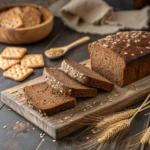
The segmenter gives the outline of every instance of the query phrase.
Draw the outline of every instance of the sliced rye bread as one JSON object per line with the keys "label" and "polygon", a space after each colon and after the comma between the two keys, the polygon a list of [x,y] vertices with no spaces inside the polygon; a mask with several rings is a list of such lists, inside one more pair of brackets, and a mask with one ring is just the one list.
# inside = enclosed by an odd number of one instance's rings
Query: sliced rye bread
{"label": "sliced rye bread", "polygon": [[61,65],[61,70],[67,74],[72,78],[82,83],[83,84],[87,85],[87,86],[99,88],[107,91],[110,91],[114,88],[114,84],[113,84],[105,78],[100,75],[97,73],[82,65],[76,62],[75,62],[68,60],[64,60]]}
{"label": "sliced rye bread", "polygon": [[63,94],[68,95],[75,97],[95,97],[97,94],[97,89],[88,87],[76,81],[70,77],[62,71],[60,69],[52,68],[45,68],[43,73],[46,78],[48,79],[47,81],[52,87],[53,88],[57,91]]}
{"label": "sliced rye bread", "polygon": [[149,75],[150,75],[150,32],[140,31],[129,31],[125,32],[119,32],[115,34],[111,35],[92,43],[88,45],[89,53],[90,53],[91,65],[92,70],[93,70],[100,74],[115,84],[116,84],[121,87],[123,87],[127,85],[143,78]]}
{"label": "sliced rye bread", "polygon": [[43,113],[45,114],[43,115],[52,115],[58,112],[69,109],[75,107],[76,103],[76,99],[72,97],[61,95],[57,93],[55,93],[48,83],[44,82],[43,82],[41,83],[40,83],[25,87],[24,90],[25,95],[27,98],[27,102],[40,112]]}

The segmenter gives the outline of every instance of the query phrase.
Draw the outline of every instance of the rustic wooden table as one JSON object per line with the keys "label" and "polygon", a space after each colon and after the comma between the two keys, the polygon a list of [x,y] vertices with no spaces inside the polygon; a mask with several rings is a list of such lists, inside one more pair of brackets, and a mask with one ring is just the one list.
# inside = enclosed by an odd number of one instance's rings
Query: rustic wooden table
{"label": "rustic wooden table", "polygon": [[[42,131],[10,109],[0,101],[0,150],[60,150],[73,149],[77,149],[75,145],[74,138],[79,133],[77,132],[59,141],[55,141],[47,135],[44,136],[45,141],[41,142],[40,134],[43,133]],[[52,32],[48,37],[43,40],[39,42],[28,45],[22,45],[28,48],[28,53],[39,53],[43,54],[45,49],[52,47],[60,46],[68,44],[73,41],[85,35],[85,34],[78,33],[66,27],[60,19],[56,18],[55,21],[55,25]],[[62,58],[61,59],[52,61],[46,58],[45,57],[45,62],[47,67],[52,67],[60,64],[60,63],[64,58],[68,58],[77,61],[82,61],[89,58],[89,55],[87,49],[87,44],[86,44],[74,49]],[[128,135],[138,132],[147,127],[149,123],[149,119],[148,116],[144,116],[144,112],[139,114],[135,120]],[[118,0],[107,0],[110,4],[114,6],[117,10],[122,9],[132,9],[133,7],[131,0],[124,1]],[[0,91],[1,91],[19,84],[19,82],[14,81],[7,79],[2,76],[3,71],[0,71]],[[24,81],[27,81],[36,78],[42,74],[43,69],[36,69],[34,74]],[[43,4],[41,5],[47,6],[55,0],[35,0],[34,3]],[[20,2],[20,0],[16,1],[8,0],[4,0],[6,1],[1,1],[0,5],[3,5],[11,3]],[[89,35],[91,38],[91,42],[103,37],[99,35]],[[0,44],[0,53],[7,44]],[[28,0],[21,0],[21,2],[28,2]],[[147,150],[149,149],[147,146],[143,149]],[[108,149],[111,150],[110,146]],[[71,146],[74,145],[74,148]],[[4,125],[6,128],[4,129]]]}

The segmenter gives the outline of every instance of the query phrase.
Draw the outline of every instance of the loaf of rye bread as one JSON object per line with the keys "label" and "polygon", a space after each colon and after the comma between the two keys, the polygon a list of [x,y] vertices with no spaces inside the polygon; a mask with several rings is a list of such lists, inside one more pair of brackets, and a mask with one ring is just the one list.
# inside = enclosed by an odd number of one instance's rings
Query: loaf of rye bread
{"label": "loaf of rye bread", "polygon": [[109,80],[118,85],[122,87],[140,79],[146,76],[150,75],[150,34],[149,32],[139,31],[133,31],[129,32],[120,32],[116,34],[107,36],[106,38],[102,39],[90,44],[88,48],[89,50],[91,62],[91,68]]}
{"label": "loaf of rye bread", "polygon": [[41,83],[40,83],[25,87],[24,90],[25,95],[27,98],[27,102],[40,112],[45,114],[46,115],[52,115],[58,112],[69,109],[75,107],[76,103],[76,99],[72,97],[66,96],[61,95],[57,93],[55,93],[48,83],[44,82],[43,82]]}
{"label": "loaf of rye bread", "polygon": [[45,68],[43,73],[46,78],[48,79],[47,81],[52,87],[53,88],[58,92],[62,93],[62,94],[71,96],[76,97],[95,97],[97,94],[97,89],[88,87],[76,81],[70,77],[62,71],[60,69],[52,68]]}
{"label": "loaf of rye bread", "polygon": [[111,91],[113,89],[114,85],[115,84],[113,84],[103,77],[94,71],[93,71],[90,69],[76,62],[69,60],[64,60],[61,64],[61,70],[65,72],[67,74],[72,78],[88,86],[102,89],[107,91]]}

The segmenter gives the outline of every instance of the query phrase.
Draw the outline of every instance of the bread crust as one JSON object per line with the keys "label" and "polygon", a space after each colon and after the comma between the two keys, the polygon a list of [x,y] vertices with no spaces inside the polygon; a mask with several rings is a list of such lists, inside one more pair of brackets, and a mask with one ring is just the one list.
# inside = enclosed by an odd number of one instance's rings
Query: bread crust
{"label": "bread crust", "polygon": [[[48,79],[47,81],[52,87],[53,88],[57,91],[65,95],[68,95],[74,97],[95,97],[97,94],[97,89],[88,87],[81,84],[77,82],[73,79],[68,76],[62,71],[59,69],[49,68],[44,68],[44,70],[43,75]],[[56,72],[57,70],[59,76],[63,75],[68,80],[74,80],[75,86],[73,87],[68,84],[68,85],[62,80],[60,81],[56,76],[51,73],[51,71],[54,71],[56,69]],[[64,78],[62,77],[61,77],[62,79]],[[76,87],[77,86],[79,87]]]}
{"label": "bread crust", "polygon": [[[82,65],[76,62],[68,60],[64,60],[61,65],[61,70],[65,72],[68,75],[74,79],[88,86],[102,89],[107,91],[111,91],[113,89],[114,85],[115,84],[113,84],[106,79],[95,72],[86,67],[85,67]],[[87,72],[84,72],[85,71]]]}
{"label": "bread crust", "polygon": [[[150,40],[150,34],[149,32],[141,31],[132,31],[128,32],[120,32],[116,34],[107,36],[106,38],[102,39],[99,40],[93,43],[89,44],[88,48],[89,50],[91,61],[91,65],[92,69],[105,77],[114,83],[122,87],[123,86],[127,85],[133,82],[143,78],[150,74]],[[115,67],[110,69],[109,70],[110,75],[111,73],[114,75],[111,77],[109,76],[107,67],[112,66],[112,62],[116,61],[112,59],[112,57],[114,56],[119,59],[120,59],[120,63],[125,64],[121,67],[120,71],[120,75],[116,73],[116,75],[114,72],[112,73],[113,69],[118,69],[118,65],[112,67]],[[105,61],[100,55],[101,52],[107,52],[103,55],[107,55],[106,53],[110,52],[110,57],[107,56],[107,59],[110,63],[107,63],[107,66],[103,66]],[[115,77],[121,78],[120,81],[116,81]]]}

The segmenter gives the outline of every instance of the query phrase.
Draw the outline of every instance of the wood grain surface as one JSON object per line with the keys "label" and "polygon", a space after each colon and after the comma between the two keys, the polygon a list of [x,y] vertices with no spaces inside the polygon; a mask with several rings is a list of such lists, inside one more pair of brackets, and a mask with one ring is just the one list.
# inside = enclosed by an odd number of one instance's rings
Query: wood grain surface
{"label": "wood grain surface", "polygon": [[[55,139],[59,139],[66,136],[71,133],[83,127],[85,125],[82,123],[78,123],[85,119],[87,115],[91,115],[96,114],[103,115],[117,111],[118,111],[139,101],[146,97],[150,91],[150,76],[146,77],[143,79],[129,85],[123,88],[116,86],[112,92],[99,91],[98,96],[94,98],[81,98],[77,100],[77,105],[75,108],[65,111],[59,113],[49,117],[42,117],[40,113],[32,108],[28,106],[23,92],[23,88],[28,85],[31,85],[37,83],[42,82],[46,80],[43,76],[37,78],[14,87],[9,89],[2,92],[1,93],[1,100],[7,105],[22,116],[34,124],[48,134]],[[83,62],[81,62],[85,65],[90,67],[90,61],[88,60]]]}

